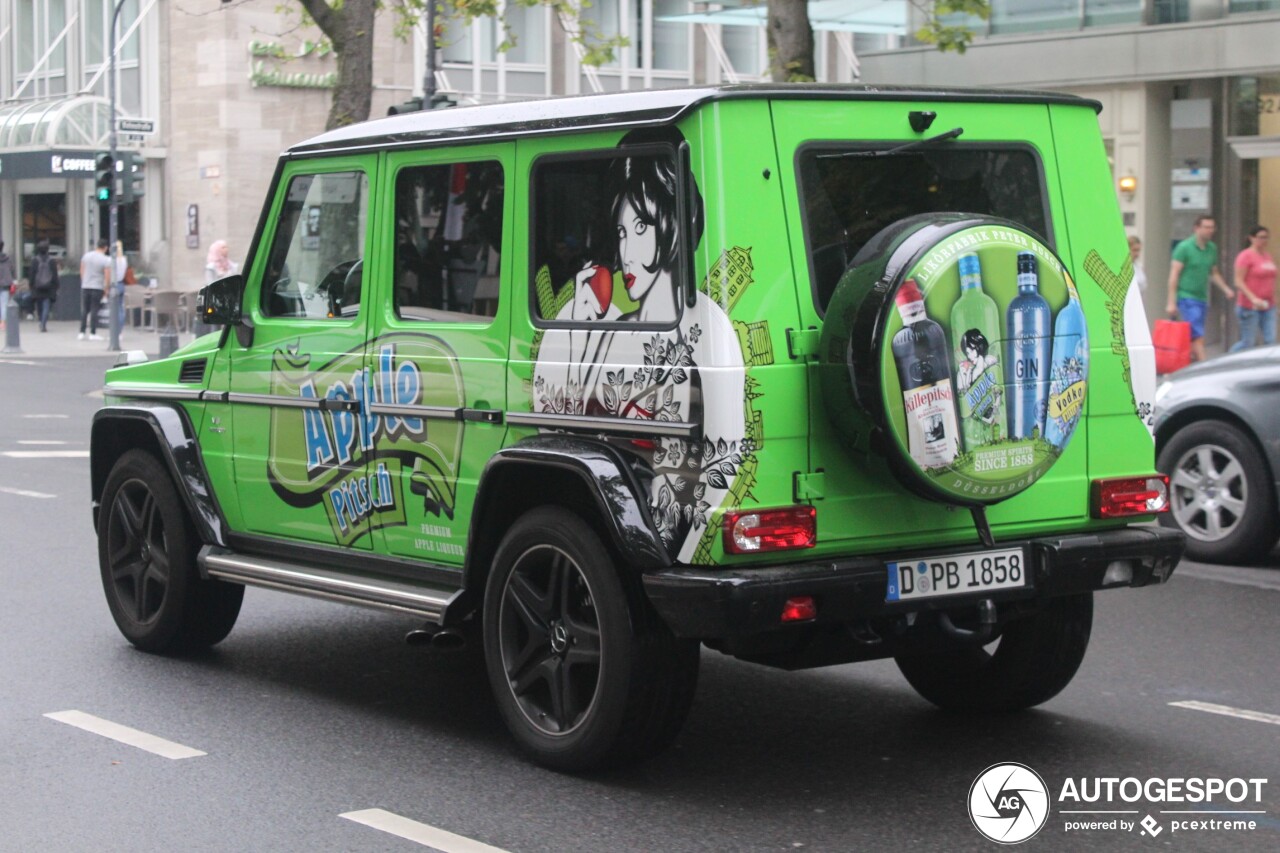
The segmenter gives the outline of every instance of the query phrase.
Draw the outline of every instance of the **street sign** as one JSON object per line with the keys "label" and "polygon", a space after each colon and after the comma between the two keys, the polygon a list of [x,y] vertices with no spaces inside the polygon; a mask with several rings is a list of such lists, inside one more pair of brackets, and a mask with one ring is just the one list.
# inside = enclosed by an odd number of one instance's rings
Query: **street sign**
{"label": "street sign", "polygon": [[150,119],[119,118],[117,121],[117,130],[124,132],[146,134],[155,133],[155,121]]}

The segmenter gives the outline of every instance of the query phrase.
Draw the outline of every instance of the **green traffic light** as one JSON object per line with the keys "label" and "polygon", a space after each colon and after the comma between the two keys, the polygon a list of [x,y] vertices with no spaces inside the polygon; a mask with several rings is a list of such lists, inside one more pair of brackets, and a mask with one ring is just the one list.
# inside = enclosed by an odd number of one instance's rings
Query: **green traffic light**
{"label": "green traffic light", "polygon": [[102,187],[97,189],[97,200],[102,202],[109,201],[111,197],[110,188]]}

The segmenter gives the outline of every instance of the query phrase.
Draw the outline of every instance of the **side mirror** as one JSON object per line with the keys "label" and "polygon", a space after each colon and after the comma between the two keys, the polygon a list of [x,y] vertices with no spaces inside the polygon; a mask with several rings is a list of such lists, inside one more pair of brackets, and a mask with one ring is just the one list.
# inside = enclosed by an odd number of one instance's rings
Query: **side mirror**
{"label": "side mirror", "polygon": [[239,322],[241,315],[241,299],[244,287],[244,279],[242,275],[236,274],[212,282],[199,291],[196,300],[196,309],[199,317],[204,323],[212,325],[234,325]]}

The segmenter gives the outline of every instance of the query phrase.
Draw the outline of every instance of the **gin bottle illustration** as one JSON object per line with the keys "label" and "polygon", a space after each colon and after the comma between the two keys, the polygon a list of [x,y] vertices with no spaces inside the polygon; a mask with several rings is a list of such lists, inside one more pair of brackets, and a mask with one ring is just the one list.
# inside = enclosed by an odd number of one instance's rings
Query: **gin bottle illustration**
{"label": "gin bottle illustration", "polygon": [[979,257],[973,253],[959,258],[961,295],[951,311],[951,333],[956,366],[955,381],[958,413],[965,450],[971,450],[1005,438],[1005,417],[1003,373],[1000,357],[999,310],[994,300],[983,292]]}
{"label": "gin bottle illustration", "polygon": [[1006,363],[1010,372],[1007,403],[1009,438],[1024,439],[1043,434],[1049,382],[1051,313],[1047,302],[1039,293],[1038,269],[1035,254],[1021,251],[1017,256],[1017,273],[1018,295],[1011,301],[1006,314]]}
{"label": "gin bottle illustration", "polygon": [[1085,319],[1074,284],[1068,275],[1066,281],[1069,294],[1068,304],[1059,312],[1055,322],[1050,375],[1050,384],[1044,435],[1047,441],[1060,450],[1064,447],[1073,432],[1082,412],[1084,401],[1088,363],[1088,343]]}
{"label": "gin bottle illustration", "polygon": [[959,451],[959,432],[955,409],[951,372],[945,335],[940,325],[927,317],[923,296],[915,280],[909,278],[897,291],[896,302],[905,327],[893,337],[891,345],[903,394],[908,436],[908,449],[913,460],[923,469],[946,466],[953,462]]}

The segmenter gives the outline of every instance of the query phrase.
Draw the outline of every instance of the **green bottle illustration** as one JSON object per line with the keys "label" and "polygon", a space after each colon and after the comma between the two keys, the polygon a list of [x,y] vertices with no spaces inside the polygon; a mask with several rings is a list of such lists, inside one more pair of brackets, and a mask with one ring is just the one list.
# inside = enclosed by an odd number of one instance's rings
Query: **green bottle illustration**
{"label": "green bottle illustration", "polygon": [[956,365],[956,390],[963,443],[967,452],[1006,438],[1003,374],[1000,358],[1000,312],[994,300],[983,292],[979,257],[975,254],[966,254],[958,260],[962,294],[952,308],[950,326]]}

